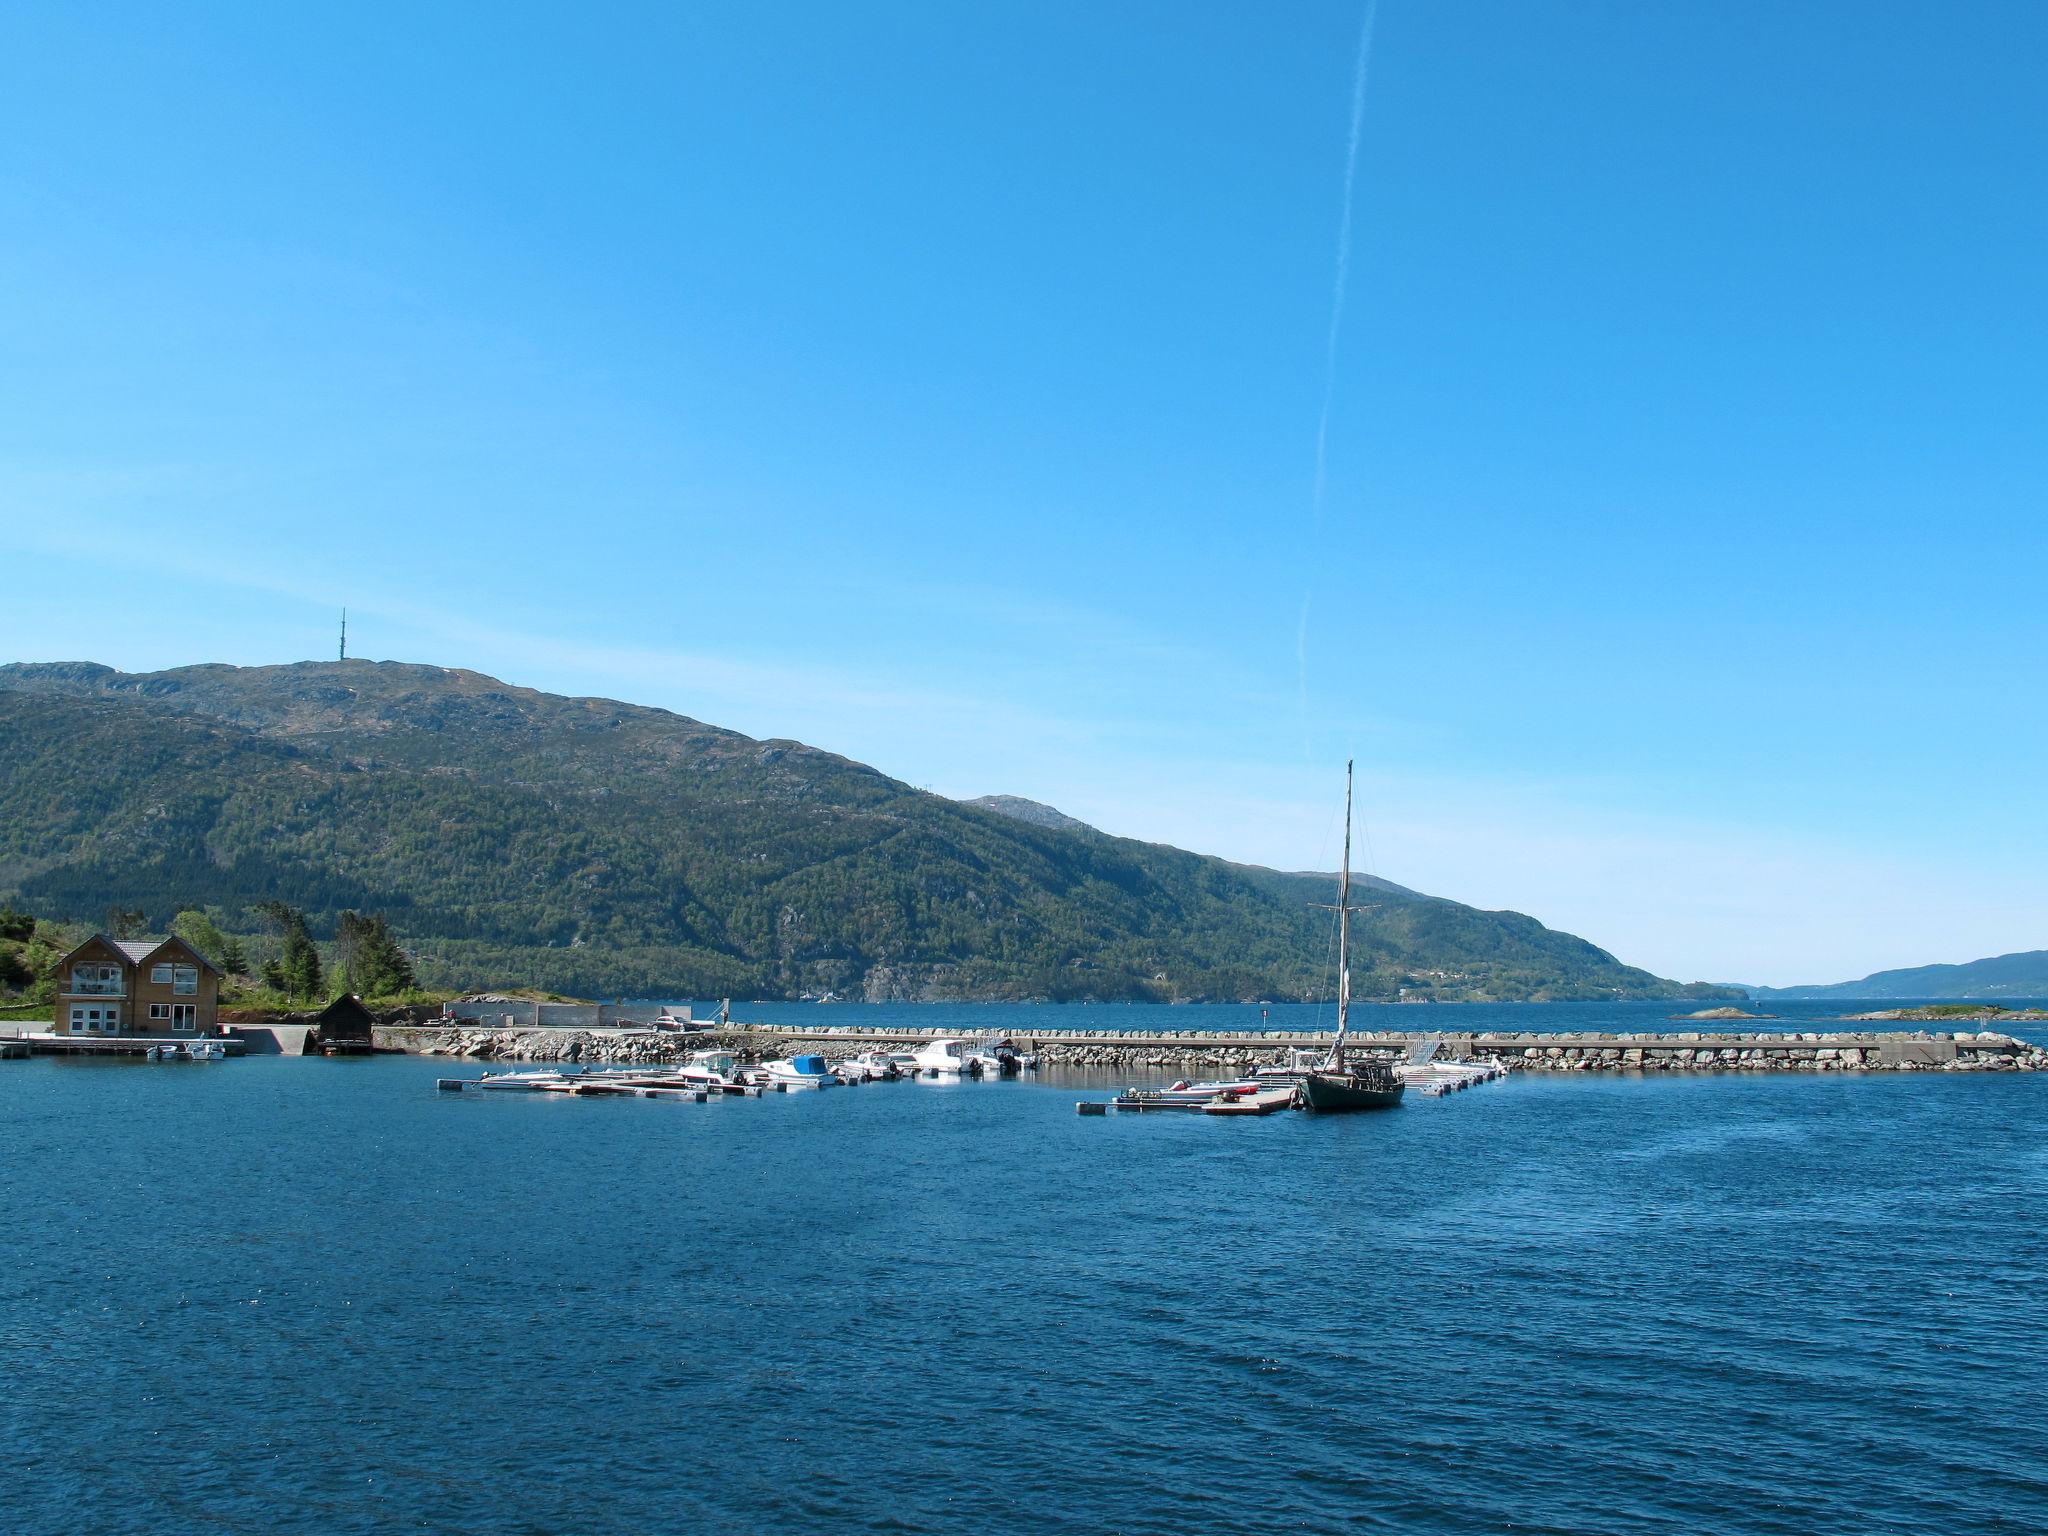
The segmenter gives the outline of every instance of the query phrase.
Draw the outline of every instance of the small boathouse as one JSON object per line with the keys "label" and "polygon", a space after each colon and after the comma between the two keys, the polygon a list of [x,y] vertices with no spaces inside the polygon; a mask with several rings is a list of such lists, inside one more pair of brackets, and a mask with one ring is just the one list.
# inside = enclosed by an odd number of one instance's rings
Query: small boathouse
{"label": "small boathouse", "polygon": [[374,1050],[374,1017],[358,996],[345,994],[331,1002],[318,1016],[303,1045],[303,1054],[344,1055],[371,1054]]}

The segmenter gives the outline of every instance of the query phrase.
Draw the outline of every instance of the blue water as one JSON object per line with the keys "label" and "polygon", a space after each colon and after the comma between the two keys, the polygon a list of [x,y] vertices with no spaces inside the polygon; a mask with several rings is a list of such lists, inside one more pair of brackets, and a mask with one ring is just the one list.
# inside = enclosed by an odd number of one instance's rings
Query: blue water
{"label": "blue water", "polygon": [[1365,1117],[1079,1117],[1060,1083],[899,1084],[708,1105],[435,1094],[445,1060],[0,1063],[1,1208],[10,1302],[0,1313],[0,1529],[12,1532],[1289,1531],[1878,1533],[2048,1529],[2048,1333],[2041,1326],[2048,1078],[2041,1075],[1529,1077]]}

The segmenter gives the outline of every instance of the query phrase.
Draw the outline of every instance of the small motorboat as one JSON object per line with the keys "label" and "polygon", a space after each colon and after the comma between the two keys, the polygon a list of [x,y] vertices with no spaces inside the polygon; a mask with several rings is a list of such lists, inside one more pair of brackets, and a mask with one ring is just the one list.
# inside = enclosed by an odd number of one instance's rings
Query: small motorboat
{"label": "small motorboat", "polygon": [[184,1045],[177,1042],[161,1042],[152,1044],[146,1048],[144,1053],[145,1059],[153,1061],[175,1061],[192,1059],[188,1054]]}
{"label": "small motorboat", "polygon": [[195,1061],[216,1061],[226,1059],[227,1054],[224,1042],[218,1039],[196,1039],[184,1045],[188,1058]]}
{"label": "small motorboat", "polygon": [[821,1088],[840,1085],[840,1080],[828,1066],[823,1055],[803,1053],[784,1060],[764,1062],[763,1069],[769,1083],[785,1091]]}
{"label": "small motorboat", "polygon": [[835,1064],[833,1071],[845,1080],[856,1082],[895,1080],[902,1075],[890,1053],[875,1050],[858,1054]]}
{"label": "small motorboat", "polygon": [[1257,1068],[1254,1074],[1262,1087],[1298,1086],[1305,1077],[1321,1067],[1327,1055],[1327,1049],[1306,1049],[1297,1047],[1290,1049],[1286,1063]]}
{"label": "small motorboat", "polygon": [[968,1059],[985,1079],[1016,1075],[1023,1065],[1023,1059],[1007,1038],[991,1036],[974,1043]]}
{"label": "small motorboat", "polygon": [[980,1068],[966,1042],[956,1038],[938,1038],[927,1043],[914,1054],[913,1061],[918,1073],[935,1076],[979,1075]]}
{"label": "small motorboat", "polygon": [[727,1050],[708,1049],[695,1051],[675,1070],[674,1076],[687,1085],[721,1093],[740,1093],[746,1086],[746,1075],[739,1066],[733,1053]]}

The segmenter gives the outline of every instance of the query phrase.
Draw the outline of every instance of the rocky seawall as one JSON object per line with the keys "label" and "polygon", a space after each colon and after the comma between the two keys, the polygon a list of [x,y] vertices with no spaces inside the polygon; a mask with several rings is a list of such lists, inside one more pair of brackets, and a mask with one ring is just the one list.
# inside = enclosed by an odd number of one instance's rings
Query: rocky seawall
{"label": "rocky seawall", "polygon": [[[1415,1033],[1352,1036],[1353,1049],[1398,1056],[1422,1039],[1438,1039],[1445,1058],[1494,1059],[1513,1070],[1654,1072],[2025,1071],[2048,1070],[2048,1048],[1989,1031],[1948,1034],[1902,1033],[1707,1034],[1698,1032],[1614,1035],[1471,1034],[1434,1036]],[[896,1032],[756,1026],[692,1033],[550,1029],[513,1030],[442,1026],[379,1027],[377,1044],[418,1054],[537,1064],[650,1065],[680,1062],[690,1051],[715,1046],[754,1060],[812,1050],[834,1058],[873,1048],[911,1050],[942,1032]],[[1146,1036],[1106,1031],[1010,1037],[1048,1065],[1226,1074],[1284,1062],[1290,1051],[1328,1045],[1328,1034],[1222,1035],[1196,1033]]]}

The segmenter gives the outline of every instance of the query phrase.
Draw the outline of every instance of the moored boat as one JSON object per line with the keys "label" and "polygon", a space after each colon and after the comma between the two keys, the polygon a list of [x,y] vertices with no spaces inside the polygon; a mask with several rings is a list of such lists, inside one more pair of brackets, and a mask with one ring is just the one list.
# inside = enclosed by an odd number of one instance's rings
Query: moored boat
{"label": "moored boat", "polygon": [[913,1063],[921,1074],[942,1076],[973,1075],[979,1071],[966,1042],[957,1038],[939,1038],[927,1042],[913,1055]]}
{"label": "moored boat", "polygon": [[894,1058],[888,1053],[876,1049],[853,1056],[835,1064],[833,1070],[841,1077],[856,1081],[878,1081],[893,1080],[903,1076]]}
{"label": "moored boat", "polygon": [[731,1051],[719,1049],[694,1050],[683,1063],[676,1068],[674,1075],[685,1084],[721,1093],[740,1093],[746,1085],[744,1075]]}
{"label": "moored boat", "polygon": [[1375,1059],[1351,1061],[1346,1055],[1350,987],[1348,921],[1352,907],[1349,901],[1351,878],[1352,766],[1348,761],[1343,862],[1337,911],[1339,916],[1338,969],[1338,1024],[1332,1047],[1322,1063],[1302,1074],[1296,1091],[1303,1106],[1314,1112],[1331,1113],[1391,1108],[1399,1105],[1404,1086],[1389,1063]]}
{"label": "moored boat", "polygon": [[813,1089],[840,1085],[840,1081],[828,1066],[823,1056],[804,1052],[787,1059],[766,1062],[762,1065],[769,1083],[785,1090]]}

